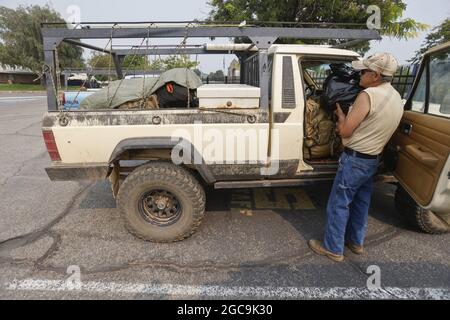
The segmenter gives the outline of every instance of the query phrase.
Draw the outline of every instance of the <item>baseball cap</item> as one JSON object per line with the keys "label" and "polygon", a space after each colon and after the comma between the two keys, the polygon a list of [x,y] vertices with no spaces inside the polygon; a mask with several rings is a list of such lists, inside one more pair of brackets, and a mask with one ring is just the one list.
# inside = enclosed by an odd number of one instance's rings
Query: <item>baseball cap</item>
{"label": "baseball cap", "polygon": [[352,66],[355,70],[359,70],[368,69],[378,72],[385,76],[394,76],[395,73],[398,67],[398,63],[396,59],[393,55],[383,52],[385,53],[376,53],[369,57],[362,60],[354,61],[352,62]]}

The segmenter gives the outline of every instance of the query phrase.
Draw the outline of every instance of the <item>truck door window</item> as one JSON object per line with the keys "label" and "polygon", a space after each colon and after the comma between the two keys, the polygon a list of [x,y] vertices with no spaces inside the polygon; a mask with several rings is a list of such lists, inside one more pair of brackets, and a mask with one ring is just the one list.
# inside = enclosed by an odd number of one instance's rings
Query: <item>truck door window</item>
{"label": "truck door window", "polygon": [[430,57],[430,61],[429,65],[430,69],[430,93],[428,113],[450,118],[450,89],[449,91],[450,84],[450,51],[443,53],[439,53]]}
{"label": "truck door window", "polygon": [[312,81],[315,88],[315,89],[322,90],[323,88],[323,83],[330,73],[330,70],[329,63],[325,63],[316,61],[306,61],[302,63],[303,67],[303,72],[307,74]]}
{"label": "truck door window", "polygon": [[342,63],[346,64],[350,66],[350,62],[346,61],[316,60],[300,60],[299,62],[303,75],[306,93],[305,96],[308,97],[312,95],[320,95],[323,90],[323,85],[325,81],[330,74],[331,73],[330,64],[337,63]]}
{"label": "truck door window", "polygon": [[411,110],[414,111],[420,112],[424,112],[426,95],[426,68],[428,67],[427,65],[423,71],[422,71],[417,88],[416,87],[415,92],[411,100]]}

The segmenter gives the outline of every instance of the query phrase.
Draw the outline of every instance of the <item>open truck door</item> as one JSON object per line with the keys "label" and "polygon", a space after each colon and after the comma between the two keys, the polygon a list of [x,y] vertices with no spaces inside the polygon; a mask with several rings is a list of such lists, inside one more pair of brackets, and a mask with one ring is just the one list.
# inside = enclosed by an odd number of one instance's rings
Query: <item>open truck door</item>
{"label": "open truck door", "polygon": [[399,182],[396,194],[396,205],[398,210],[403,213],[418,227],[428,233],[442,233],[450,231],[450,88],[450,42],[432,49],[425,54],[411,92],[405,106],[405,111],[398,129],[392,138],[390,144],[391,150],[396,150],[396,159],[394,173]]}

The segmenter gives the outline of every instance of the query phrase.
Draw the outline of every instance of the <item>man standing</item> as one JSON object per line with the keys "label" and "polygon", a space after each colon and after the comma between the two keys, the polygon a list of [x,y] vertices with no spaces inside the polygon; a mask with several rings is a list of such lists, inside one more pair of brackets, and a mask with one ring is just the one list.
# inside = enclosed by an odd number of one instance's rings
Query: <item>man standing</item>
{"label": "man standing", "polygon": [[365,88],[358,96],[346,117],[338,103],[336,112],[337,120],[336,132],[341,136],[345,148],[339,160],[339,166],[327,205],[327,218],[323,243],[313,239],[308,242],[311,249],[317,254],[326,256],[335,261],[343,261],[344,244],[355,254],[363,254],[363,244],[367,227],[368,213],[373,186],[373,177],[377,171],[380,155],[398,126],[403,114],[403,105],[399,94],[390,83],[398,67],[397,61],[390,53],[378,53],[361,61],[353,61],[352,66],[361,73],[360,86]]}

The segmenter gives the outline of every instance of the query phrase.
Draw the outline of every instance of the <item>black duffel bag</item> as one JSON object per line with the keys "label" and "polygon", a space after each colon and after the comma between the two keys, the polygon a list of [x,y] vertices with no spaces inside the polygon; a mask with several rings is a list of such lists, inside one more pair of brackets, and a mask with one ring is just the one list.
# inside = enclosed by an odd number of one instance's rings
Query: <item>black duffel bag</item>
{"label": "black duffel bag", "polygon": [[321,107],[325,109],[330,114],[334,112],[336,108],[336,103],[339,103],[344,113],[347,114],[351,105],[353,104],[357,96],[362,89],[359,85],[359,78],[360,80],[359,72],[342,63],[338,63],[336,64],[330,64],[331,73],[324,82],[323,87],[323,92],[321,96]]}
{"label": "black duffel bag", "polygon": [[[158,98],[158,103],[160,108],[182,108],[193,107],[198,107],[198,100],[196,97],[196,90],[192,89],[189,90],[189,94],[187,88],[178,84],[174,82],[169,82],[155,92]],[[188,99],[190,100],[188,104]]]}

